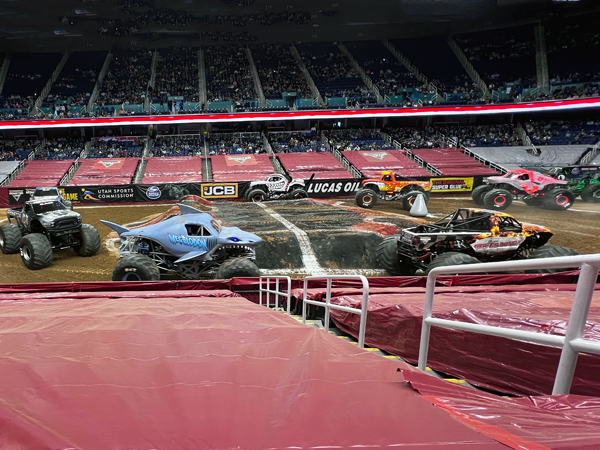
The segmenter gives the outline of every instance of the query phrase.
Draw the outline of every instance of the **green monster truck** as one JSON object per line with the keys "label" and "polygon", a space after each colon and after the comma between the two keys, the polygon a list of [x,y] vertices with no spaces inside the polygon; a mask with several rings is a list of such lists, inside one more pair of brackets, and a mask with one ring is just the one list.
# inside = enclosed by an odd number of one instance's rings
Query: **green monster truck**
{"label": "green monster truck", "polygon": [[584,202],[595,203],[600,203],[600,166],[591,165],[589,166],[569,166],[554,168],[546,172],[548,175],[561,180],[567,181],[567,188],[575,197],[580,196]]}

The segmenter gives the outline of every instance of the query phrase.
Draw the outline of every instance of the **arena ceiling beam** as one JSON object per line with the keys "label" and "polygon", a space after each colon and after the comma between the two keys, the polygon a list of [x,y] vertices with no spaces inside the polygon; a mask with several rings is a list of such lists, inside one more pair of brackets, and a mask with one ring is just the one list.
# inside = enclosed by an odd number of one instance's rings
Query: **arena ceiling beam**
{"label": "arena ceiling beam", "polygon": [[276,112],[193,114],[162,116],[136,116],[43,120],[0,121],[0,129],[11,129],[89,127],[139,125],[244,122],[269,121],[322,120],[357,118],[384,118],[401,117],[469,115],[504,114],[512,114],[536,112],[554,112],[570,110],[583,110],[593,108],[600,108],[600,98],[566,100],[512,104],[470,106],[403,108],[367,109],[320,110]]}

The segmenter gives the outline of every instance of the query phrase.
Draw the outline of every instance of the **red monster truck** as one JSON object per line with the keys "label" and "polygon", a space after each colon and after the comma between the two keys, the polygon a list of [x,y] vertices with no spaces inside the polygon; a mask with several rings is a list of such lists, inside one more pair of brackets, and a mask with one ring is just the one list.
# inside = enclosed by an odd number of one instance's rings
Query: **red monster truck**
{"label": "red monster truck", "polygon": [[484,205],[487,209],[502,210],[507,209],[515,198],[520,198],[529,206],[540,206],[545,209],[554,210],[566,210],[574,204],[574,196],[567,187],[567,181],[556,179],[536,171],[521,169],[508,171],[504,176],[494,176],[486,178],[483,185],[476,187],[472,192],[472,198],[477,205]]}
{"label": "red monster truck", "polygon": [[382,171],[379,178],[366,179],[362,181],[362,186],[355,195],[355,200],[357,205],[364,208],[371,208],[376,204],[378,199],[387,201],[398,200],[402,201],[403,207],[405,210],[409,211],[418,195],[423,193],[426,204],[429,199],[429,192],[431,188],[429,181],[416,181],[388,171]]}

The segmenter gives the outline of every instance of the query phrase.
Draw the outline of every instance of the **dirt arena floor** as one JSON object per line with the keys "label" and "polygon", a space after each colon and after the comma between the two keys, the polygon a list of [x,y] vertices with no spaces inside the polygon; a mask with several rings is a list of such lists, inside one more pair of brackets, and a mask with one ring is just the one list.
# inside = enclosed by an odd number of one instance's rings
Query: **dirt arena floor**
{"label": "dirt arena floor", "polygon": [[[236,226],[259,235],[264,241],[257,249],[257,262],[260,268],[274,274],[280,268],[293,271],[303,267],[302,254],[297,234],[305,234],[314,250],[318,266],[328,269],[355,270],[359,273],[377,275],[372,269],[376,267],[373,250],[382,239],[382,234],[393,234],[401,228],[423,221],[432,222],[460,207],[476,207],[469,197],[433,197],[428,205],[429,217],[416,219],[402,210],[400,202],[381,202],[372,210],[357,209],[352,198],[322,201],[270,202],[260,205],[235,202],[217,202],[214,208],[204,208],[218,217],[225,225]],[[97,227],[104,241],[99,254],[88,258],[79,257],[70,249],[55,252],[52,266],[32,272],[22,264],[20,255],[0,255],[0,283],[92,281],[106,281],[111,279],[112,270],[118,259],[109,228],[99,222],[101,218],[120,224],[130,224],[150,219],[170,209],[173,204],[143,205],[75,206],[75,210],[82,214],[84,223],[89,223]],[[577,203],[569,210],[562,212],[549,211],[515,202],[507,211],[519,220],[547,226],[555,233],[549,243],[573,248],[582,253],[600,253],[600,204]],[[6,223],[4,210],[0,210],[0,224]],[[286,226],[275,217],[283,217],[291,226]]]}

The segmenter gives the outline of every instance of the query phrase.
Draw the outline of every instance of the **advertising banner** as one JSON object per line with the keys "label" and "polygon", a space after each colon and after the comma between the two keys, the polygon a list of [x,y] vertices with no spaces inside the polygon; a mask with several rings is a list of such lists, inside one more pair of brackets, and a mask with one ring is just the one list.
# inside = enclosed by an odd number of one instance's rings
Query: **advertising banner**
{"label": "advertising banner", "polygon": [[361,186],[362,179],[356,179],[351,179],[319,180],[312,180],[307,183],[306,190],[308,197],[325,197],[348,196],[354,196]]}
{"label": "advertising banner", "polygon": [[458,192],[463,191],[465,192],[472,191],[474,183],[474,177],[446,177],[442,178],[431,178],[430,182],[431,184],[431,193],[440,192]]}

